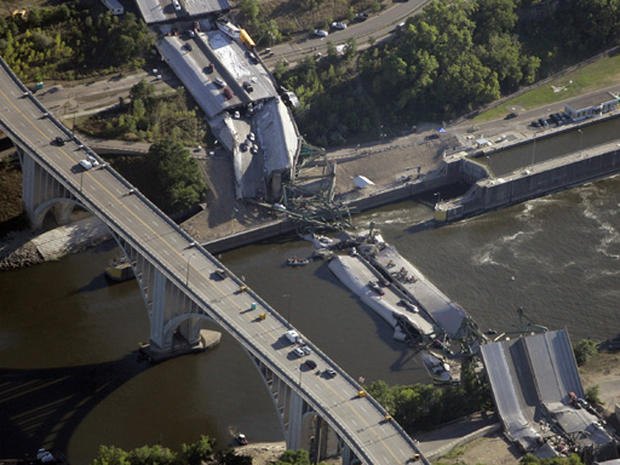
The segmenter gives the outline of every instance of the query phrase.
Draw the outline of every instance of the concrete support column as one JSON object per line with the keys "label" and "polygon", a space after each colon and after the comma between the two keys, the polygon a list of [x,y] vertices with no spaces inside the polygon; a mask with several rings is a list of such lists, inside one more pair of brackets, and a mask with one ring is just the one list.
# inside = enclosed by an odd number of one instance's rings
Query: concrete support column
{"label": "concrete support column", "polygon": [[35,197],[35,173],[36,165],[33,159],[25,154],[19,149],[18,150],[19,158],[21,162],[23,180],[22,181],[22,202],[24,210],[30,221],[32,227],[36,230],[36,226],[33,223],[36,206]]}
{"label": "concrete support column", "polygon": [[165,340],[164,329],[166,310],[166,289],[167,279],[161,272],[153,267],[149,263],[153,277],[153,289],[149,292],[152,297],[152,311],[150,315],[150,343],[158,350],[170,350],[172,347],[172,339]]}
{"label": "concrete support column", "polygon": [[60,201],[54,205],[54,213],[56,221],[59,225],[64,225],[69,223],[74,206],[73,202],[65,201]]}
{"label": "concrete support column", "polygon": [[303,413],[304,401],[295,391],[291,390],[289,394],[288,411],[288,425],[286,435],[287,449],[298,450],[301,446],[301,438],[303,418]]}
{"label": "concrete support column", "polygon": [[186,340],[190,345],[194,345],[200,341],[200,337],[201,321],[197,319],[192,318],[185,321],[179,325],[179,332]]}
{"label": "concrete support column", "polygon": [[350,465],[354,464],[355,456],[349,447],[346,443],[342,442],[341,456],[342,458],[342,465]]}

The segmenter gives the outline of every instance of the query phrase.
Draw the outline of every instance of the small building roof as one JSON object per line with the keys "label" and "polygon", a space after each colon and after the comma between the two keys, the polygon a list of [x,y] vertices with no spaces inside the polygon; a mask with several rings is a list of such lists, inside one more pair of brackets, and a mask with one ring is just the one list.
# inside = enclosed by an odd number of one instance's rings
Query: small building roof
{"label": "small building roof", "polygon": [[577,111],[589,108],[593,106],[597,106],[610,101],[618,100],[614,95],[607,91],[603,91],[587,95],[571,100],[565,105]]}

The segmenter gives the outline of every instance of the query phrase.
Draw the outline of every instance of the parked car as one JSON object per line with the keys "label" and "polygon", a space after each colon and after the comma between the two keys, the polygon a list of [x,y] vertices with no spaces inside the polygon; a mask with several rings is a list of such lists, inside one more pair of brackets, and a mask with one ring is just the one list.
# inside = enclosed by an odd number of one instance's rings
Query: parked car
{"label": "parked car", "polygon": [[227,100],[228,100],[232,99],[233,95],[233,94],[232,90],[228,87],[227,87],[223,89],[223,94]]}
{"label": "parked car", "polygon": [[347,28],[347,25],[341,22],[332,22],[331,27],[338,30],[343,30]]}
{"label": "parked car", "polygon": [[539,121],[537,120],[535,120],[530,123],[532,127],[533,127],[537,128],[541,126]]}
{"label": "parked car", "polygon": [[430,140],[439,139],[439,135],[437,134],[431,134],[426,136],[425,135],[425,140]]}
{"label": "parked car", "polygon": [[354,18],[354,21],[359,22],[365,21],[370,16],[366,13],[357,13]]}
{"label": "parked car", "polygon": [[186,43],[181,47],[185,50],[189,52],[192,51],[193,48],[191,44],[187,43]]}
{"label": "parked car", "polygon": [[518,114],[513,112],[508,114],[503,118],[506,120],[512,119],[518,116]]}
{"label": "parked car", "polygon": [[214,67],[213,63],[210,63],[210,64],[206,66],[203,68],[203,72],[206,74],[209,74],[213,72],[214,71]]}
{"label": "parked car", "polygon": [[327,31],[318,29],[316,29],[313,31],[313,35],[323,38],[323,37],[327,37],[329,33]]}
{"label": "parked car", "polygon": [[226,85],[224,81],[221,78],[217,77],[214,80],[215,84],[219,86],[220,87],[225,87]]}
{"label": "parked car", "polygon": [[177,11],[181,11],[181,6],[178,0],[172,0],[172,4],[176,12]]}

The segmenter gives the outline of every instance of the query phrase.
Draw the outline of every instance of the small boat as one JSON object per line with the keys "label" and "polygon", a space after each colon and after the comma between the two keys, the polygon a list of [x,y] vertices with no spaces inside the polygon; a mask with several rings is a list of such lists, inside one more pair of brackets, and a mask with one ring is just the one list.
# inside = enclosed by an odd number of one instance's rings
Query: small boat
{"label": "small boat", "polygon": [[306,258],[296,257],[289,257],[287,260],[287,265],[290,266],[302,266],[306,265],[310,263],[310,260]]}
{"label": "small boat", "polygon": [[245,434],[241,433],[239,433],[237,437],[235,439],[239,445],[246,445],[248,444],[248,440]]}
{"label": "small boat", "polygon": [[128,260],[124,257],[120,259],[114,259],[111,264],[111,265],[106,268],[105,273],[108,278],[113,281],[120,282],[128,280],[134,277],[133,271],[131,265]]}

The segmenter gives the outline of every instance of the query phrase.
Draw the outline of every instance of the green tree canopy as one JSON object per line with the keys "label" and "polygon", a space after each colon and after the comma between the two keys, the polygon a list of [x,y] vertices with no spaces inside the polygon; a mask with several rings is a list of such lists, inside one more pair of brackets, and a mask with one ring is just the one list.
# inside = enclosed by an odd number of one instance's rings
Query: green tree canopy
{"label": "green tree canopy", "polygon": [[168,212],[180,212],[205,199],[207,188],[197,163],[188,150],[179,141],[168,139],[151,145],[148,155],[157,173],[157,178],[154,182],[158,183],[159,188],[165,193],[165,203],[164,210]]}

